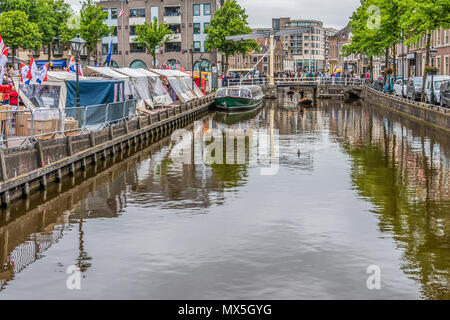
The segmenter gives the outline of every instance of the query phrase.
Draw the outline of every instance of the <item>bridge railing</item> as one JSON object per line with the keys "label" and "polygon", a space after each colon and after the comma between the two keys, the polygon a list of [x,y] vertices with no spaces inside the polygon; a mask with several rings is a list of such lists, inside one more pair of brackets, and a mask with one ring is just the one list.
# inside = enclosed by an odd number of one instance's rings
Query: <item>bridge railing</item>
{"label": "bridge railing", "polygon": [[[336,77],[299,77],[295,78],[289,77],[278,77],[274,79],[275,84],[279,86],[298,85],[332,85],[355,86],[359,86],[368,83],[367,79],[356,78]],[[233,78],[225,80],[222,86],[226,87],[242,85],[264,85],[269,82],[268,78],[264,77],[256,77],[242,80],[238,78]]]}

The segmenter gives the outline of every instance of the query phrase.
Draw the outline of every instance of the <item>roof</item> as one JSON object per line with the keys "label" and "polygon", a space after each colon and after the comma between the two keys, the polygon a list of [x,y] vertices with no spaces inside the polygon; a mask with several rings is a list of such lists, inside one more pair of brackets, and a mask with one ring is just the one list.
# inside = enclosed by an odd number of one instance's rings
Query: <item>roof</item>
{"label": "roof", "polygon": [[159,76],[147,70],[142,68],[135,69],[126,67],[124,68],[118,68],[114,70],[116,71],[130,77],[135,78],[153,77],[152,78]]}
{"label": "roof", "polygon": [[118,72],[111,68],[107,67],[100,67],[86,66],[87,70],[87,73],[90,73],[89,70],[93,71],[93,72],[110,78],[117,79],[129,79],[129,76],[123,74]]}

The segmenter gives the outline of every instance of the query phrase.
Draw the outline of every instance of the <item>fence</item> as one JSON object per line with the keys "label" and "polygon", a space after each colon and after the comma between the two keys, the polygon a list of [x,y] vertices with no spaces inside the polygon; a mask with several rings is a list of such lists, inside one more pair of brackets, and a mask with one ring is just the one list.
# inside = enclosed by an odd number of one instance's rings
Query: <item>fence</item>
{"label": "fence", "polygon": [[[301,77],[293,78],[283,77],[279,77],[274,79],[275,85],[340,85],[357,86],[362,85],[367,83],[369,81],[366,79],[357,78],[335,77]],[[241,85],[264,85],[268,83],[268,78],[256,78],[246,79],[242,80],[238,78],[232,78],[225,81],[224,85],[225,87]]]}
{"label": "fence", "polygon": [[77,135],[85,131],[91,131],[100,130],[107,126],[129,119],[136,115],[136,100],[128,100],[122,102],[90,106],[60,109],[50,108],[28,109],[20,107],[16,110],[0,110],[0,147],[11,147],[39,140],[45,140],[65,136]]}

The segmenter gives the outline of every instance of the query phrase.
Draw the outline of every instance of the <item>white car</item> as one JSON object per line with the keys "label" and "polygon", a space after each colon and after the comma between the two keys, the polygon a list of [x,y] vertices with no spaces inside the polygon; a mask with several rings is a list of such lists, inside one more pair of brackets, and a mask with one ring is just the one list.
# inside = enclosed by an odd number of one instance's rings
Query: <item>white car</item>
{"label": "white car", "polygon": [[[446,80],[450,80],[450,76],[449,76],[438,75],[433,77],[434,91],[434,103],[436,104],[440,104],[440,89],[442,82]],[[428,75],[426,80],[425,87],[425,99],[427,103],[431,103],[431,83],[432,77]]]}
{"label": "white car", "polygon": [[[395,82],[394,87],[394,95],[400,97],[406,97],[407,81],[407,79],[399,79]],[[402,81],[403,83],[403,96],[402,93]]]}

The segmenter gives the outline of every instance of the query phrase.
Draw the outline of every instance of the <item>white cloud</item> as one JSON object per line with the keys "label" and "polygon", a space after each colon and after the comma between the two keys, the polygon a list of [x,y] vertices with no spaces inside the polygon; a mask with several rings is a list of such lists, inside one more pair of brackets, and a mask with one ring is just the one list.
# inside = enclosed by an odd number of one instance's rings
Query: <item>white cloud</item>
{"label": "white cloud", "polygon": [[270,27],[272,22],[272,18],[277,17],[289,17],[293,19],[313,19],[322,21],[325,27],[343,28],[347,23],[352,13],[360,4],[360,0],[237,0],[247,11],[249,23],[252,27]]}
{"label": "white cloud", "polygon": [[[346,25],[352,13],[360,4],[360,0],[237,0],[246,9],[249,16],[249,22],[252,27],[270,27],[272,22],[272,17],[290,17],[294,19],[314,19],[323,21],[325,27],[330,27],[341,28]],[[65,0],[71,4],[74,11],[79,11],[80,7],[80,0]]]}

